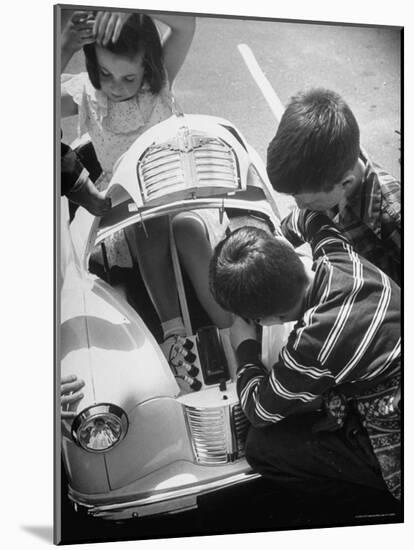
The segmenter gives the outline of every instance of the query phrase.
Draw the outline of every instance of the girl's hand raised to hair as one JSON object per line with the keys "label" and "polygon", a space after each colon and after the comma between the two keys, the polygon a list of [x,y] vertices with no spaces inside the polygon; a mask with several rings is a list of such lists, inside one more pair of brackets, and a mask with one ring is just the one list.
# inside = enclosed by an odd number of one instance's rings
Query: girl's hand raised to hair
{"label": "girl's hand raised to hair", "polygon": [[95,41],[94,32],[94,21],[90,16],[89,12],[81,11],[74,11],[71,17],[62,30],[62,47],[67,49],[74,53],[80,49],[85,45]]}
{"label": "girl's hand raised to hair", "polygon": [[93,32],[97,43],[103,46],[107,45],[110,41],[115,42],[118,40],[122,29],[126,21],[131,14],[127,12],[114,12],[98,11],[96,15]]}

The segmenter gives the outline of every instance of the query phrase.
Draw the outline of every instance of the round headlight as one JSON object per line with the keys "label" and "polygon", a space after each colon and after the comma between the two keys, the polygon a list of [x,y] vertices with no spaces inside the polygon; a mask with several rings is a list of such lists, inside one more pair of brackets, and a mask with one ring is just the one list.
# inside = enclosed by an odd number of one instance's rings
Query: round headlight
{"label": "round headlight", "polygon": [[119,407],[112,404],[104,403],[102,404],[94,405],[82,411],[75,419],[72,425],[72,436],[75,442],[87,451],[94,452],[105,452],[117,445],[126,435],[128,428],[128,419],[126,413]]}

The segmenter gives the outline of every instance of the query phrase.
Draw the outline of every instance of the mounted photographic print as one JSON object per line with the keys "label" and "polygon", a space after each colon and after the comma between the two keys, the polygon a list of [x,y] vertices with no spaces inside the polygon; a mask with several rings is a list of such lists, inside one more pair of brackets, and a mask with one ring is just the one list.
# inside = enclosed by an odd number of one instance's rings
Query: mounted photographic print
{"label": "mounted photographic print", "polygon": [[400,196],[402,27],[394,27],[167,12],[131,11],[120,8],[59,5],[55,6],[56,138],[56,320],[55,542],[60,544],[164,538],[403,522],[401,455],[401,200]]}

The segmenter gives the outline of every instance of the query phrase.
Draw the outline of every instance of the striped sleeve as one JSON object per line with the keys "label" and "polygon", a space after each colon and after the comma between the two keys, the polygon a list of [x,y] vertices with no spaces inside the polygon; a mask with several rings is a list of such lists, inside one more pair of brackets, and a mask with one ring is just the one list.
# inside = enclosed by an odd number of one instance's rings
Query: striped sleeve
{"label": "striped sleeve", "polygon": [[240,346],[237,352],[240,366],[238,373],[237,387],[242,407],[250,422],[255,426],[264,426],[278,421],[316,402],[321,395],[334,386],[342,383],[373,378],[393,363],[399,354],[399,289],[379,270],[358,256],[346,242],[342,241],[342,253],[329,256],[321,252],[322,256],[318,264],[307,310],[290,335],[270,373],[261,365],[257,354],[255,359],[253,355]]}
{"label": "striped sleeve", "polygon": [[305,243],[304,237],[299,225],[301,209],[295,208],[288,216],[281,221],[280,229],[283,234],[288,241],[296,248],[300,246]]}
{"label": "striped sleeve", "polygon": [[349,243],[347,237],[340,232],[326,215],[320,212],[295,208],[290,215],[281,222],[281,229],[284,235],[295,248],[306,242],[309,243],[312,249],[314,260],[320,255],[322,248],[330,250],[337,248],[342,249],[343,242]]}
{"label": "striped sleeve", "polygon": [[291,353],[287,345],[282,351],[278,361],[269,373],[259,360],[247,363],[243,363],[243,350],[237,349],[240,365],[237,374],[237,389],[242,409],[252,425],[256,427],[261,427],[278,422],[287,416],[311,406],[315,403],[319,403],[319,399],[324,390],[332,386],[334,378],[330,371],[319,365],[313,364],[312,359],[300,358],[297,352]]}

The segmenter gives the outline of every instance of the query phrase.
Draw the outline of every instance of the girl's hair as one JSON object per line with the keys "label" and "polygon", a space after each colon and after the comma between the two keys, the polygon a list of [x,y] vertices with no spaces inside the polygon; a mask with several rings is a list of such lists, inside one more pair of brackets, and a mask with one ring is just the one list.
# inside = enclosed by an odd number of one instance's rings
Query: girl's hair
{"label": "girl's hair", "polygon": [[235,231],[216,246],[210,265],[210,289],[218,304],[226,310],[249,319],[263,318],[284,313],[296,305],[308,280],[302,263],[292,246],[281,238],[277,238],[258,228],[246,226]]}
{"label": "girl's hair", "polygon": [[292,98],[283,115],[275,136],[269,145],[267,153],[267,172],[272,185],[278,192],[292,194],[325,191],[330,191],[336,183],[340,182],[348,170],[353,168],[358,159],[360,147],[360,137],[358,124],[352,111],[338,93],[322,88],[316,88],[298,94]]}
{"label": "girl's hair", "polygon": [[[159,34],[157,29],[153,21],[149,16],[136,13],[132,13],[125,23],[118,39],[114,44],[111,40],[104,48],[115,54],[130,58],[134,57],[139,53],[143,52],[144,75],[143,80],[148,83],[150,90],[153,94],[159,93],[165,82],[166,77],[163,62],[163,51]],[[92,85],[97,89],[101,88],[98,63],[94,43],[86,45],[83,49],[85,54],[86,68]]]}

